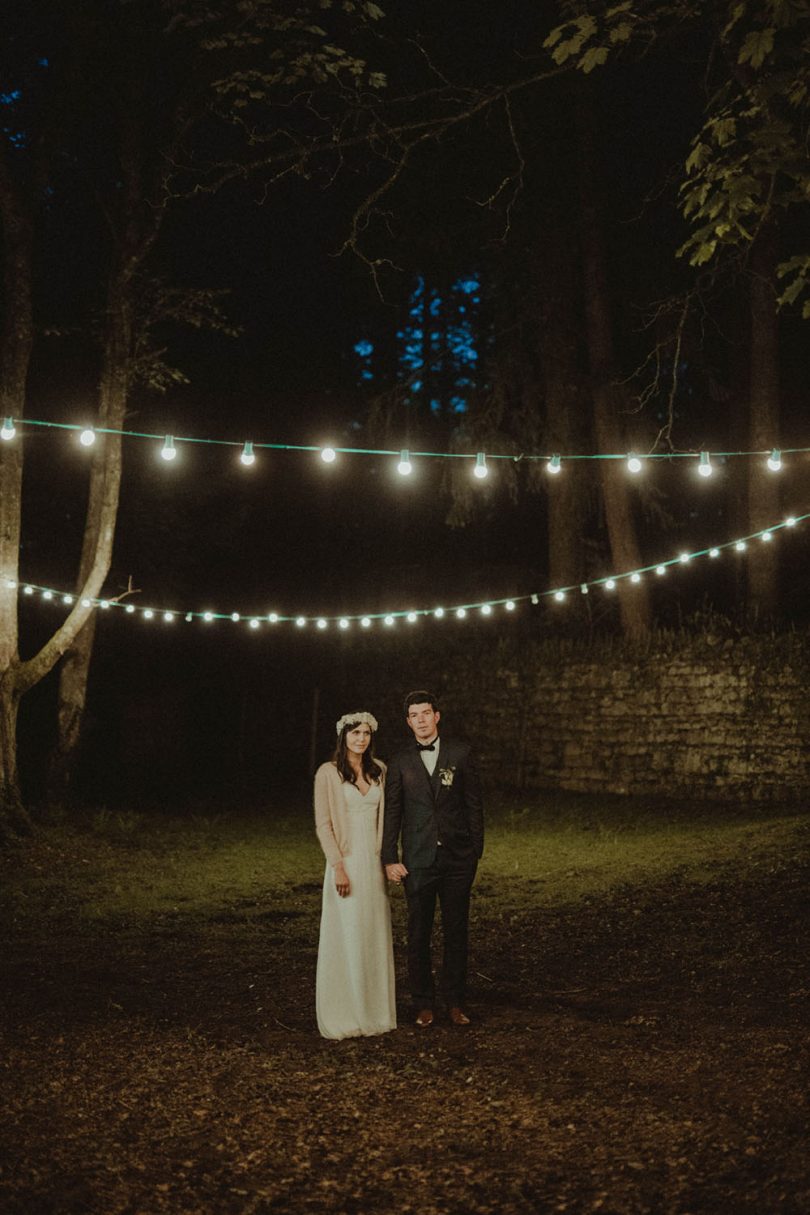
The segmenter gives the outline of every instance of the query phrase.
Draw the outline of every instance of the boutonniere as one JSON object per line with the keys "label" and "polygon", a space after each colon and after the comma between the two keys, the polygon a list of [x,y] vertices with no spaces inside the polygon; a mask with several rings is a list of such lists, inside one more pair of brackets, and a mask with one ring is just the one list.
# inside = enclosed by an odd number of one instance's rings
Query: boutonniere
{"label": "boutonniere", "polygon": [[455,770],[455,766],[451,766],[446,768],[441,768],[439,771],[442,786],[451,787],[454,781]]}

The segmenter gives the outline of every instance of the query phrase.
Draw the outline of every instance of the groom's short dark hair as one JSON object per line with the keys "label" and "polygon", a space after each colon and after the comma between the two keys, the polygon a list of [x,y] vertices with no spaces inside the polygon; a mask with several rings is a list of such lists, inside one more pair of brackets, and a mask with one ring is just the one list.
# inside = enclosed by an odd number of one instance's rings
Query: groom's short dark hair
{"label": "groom's short dark hair", "polygon": [[434,712],[439,712],[439,704],[437,699],[431,692],[424,690],[416,690],[411,692],[404,698],[403,708],[404,716],[407,718],[410,707],[415,704],[420,704],[429,703]]}

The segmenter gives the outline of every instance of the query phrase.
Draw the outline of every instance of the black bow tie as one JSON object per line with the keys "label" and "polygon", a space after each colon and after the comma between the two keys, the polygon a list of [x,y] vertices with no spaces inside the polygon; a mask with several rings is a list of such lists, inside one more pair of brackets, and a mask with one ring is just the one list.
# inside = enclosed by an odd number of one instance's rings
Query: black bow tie
{"label": "black bow tie", "polygon": [[433,743],[425,745],[417,743],[417,747],[420,752],[427,751],[434,751],[436,745],[435,740]]}

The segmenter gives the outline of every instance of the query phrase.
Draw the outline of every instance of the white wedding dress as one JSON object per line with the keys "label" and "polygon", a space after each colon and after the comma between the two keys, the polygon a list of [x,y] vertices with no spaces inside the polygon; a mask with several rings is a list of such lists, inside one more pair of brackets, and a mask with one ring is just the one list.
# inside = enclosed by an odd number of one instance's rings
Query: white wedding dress
{"label": "white wedding dress", "polygon": [[381,792],[379,785],[372,785],[364,795],[352,783],[344,782],[342,787],[348,809],[349,839],[344,864],[350,883],[350,894],[344,897],[339,896],[335,887],[334,869],[327,864],[324,882],[316,981],[316,1006],[318,1029],[323,1037],[331,1039],[380,1034],[396,1028],[395,984],[390,906],[383,869],[377,850],[377,814]]}

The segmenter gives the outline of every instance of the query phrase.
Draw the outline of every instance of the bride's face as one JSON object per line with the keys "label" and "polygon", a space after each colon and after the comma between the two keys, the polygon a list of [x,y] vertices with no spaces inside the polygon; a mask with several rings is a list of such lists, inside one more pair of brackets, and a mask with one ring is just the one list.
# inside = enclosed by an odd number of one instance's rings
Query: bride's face
{"label": "bride's face", "polygon": [[371,737],[371,730],[369,724],[361,723],[347,732],[345,741],[348,753],[360,756],[366,751],[370,743]]}

